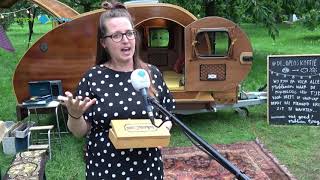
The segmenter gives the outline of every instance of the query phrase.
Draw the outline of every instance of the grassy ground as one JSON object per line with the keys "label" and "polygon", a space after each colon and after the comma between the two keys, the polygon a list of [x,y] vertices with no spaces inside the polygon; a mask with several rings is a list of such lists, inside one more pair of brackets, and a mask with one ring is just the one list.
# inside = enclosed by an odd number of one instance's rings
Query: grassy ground
{"label": "grassy ground", "polygon": [[[179,116],[189,127],[200,135],[210,143],[214,144],[219,143],[225,144],[230,143],[253,140],[258,137],[266,146],[298,179],[307,180],[320,179],[320,139],[319,141],[320,134],[319,127],[293,126],[271,126],[266,123],[266,105],[257,106],[249,108],[250,116],[246,118],[237,116],[232,110],[226,110],[215,113],[206,113],[184,116]],[[270,38],[264,28],[255,25],[247,24],[242,25],[253,44],[254,52],[254,64],[251,72],[248,77],[243,83],[243,89],[252,91],[256,90],[266,82],[266,56],[272,54],[311,54],[320,53],[320,47],[318,46],[320,39],[320,30],[313,32],[308,31],[302,27],[282,25],[280,27],[280,36],[275,42]],[[0,50],[0,120],[15,120],[15,104],[16,102],[12,86],[12,77],[16,65],[26,50],[28,37],[27,32],[27,27],[12,26],[9,31],[8,34],[14,46],[18,50],[14,53],[8,53],[1,49]],[[62,149],[57,146],[53,146],[53,159],[47,163],[46,172],[48,179],[84,179],[84,165],[82,159],[82,148],[84,141],[83,139],[77,139],[69,135],[63,136]],[[173,128],[171,146],[187,146],[191,145],[187,138],[184,137],[179,129]],[[33,42],[50,29],[51,25],[42,25],[36,24],[32,41]],[[2,154],[2,147],[0,147],[0,167],[3,173],[8,167],[13,157]]]}

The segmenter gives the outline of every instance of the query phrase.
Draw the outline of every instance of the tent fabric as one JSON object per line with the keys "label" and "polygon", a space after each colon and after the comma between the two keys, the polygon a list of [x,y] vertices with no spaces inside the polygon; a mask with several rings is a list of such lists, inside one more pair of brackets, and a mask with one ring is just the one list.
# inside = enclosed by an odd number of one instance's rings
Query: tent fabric
{"label": "tent fabric", "polygon": [[7,36],[5,31],[3,27],[2,26],[1,24],[0,27],[0,47],[10,52],[11,52],[15,51],[14,46],[13,48],[12,44]]}

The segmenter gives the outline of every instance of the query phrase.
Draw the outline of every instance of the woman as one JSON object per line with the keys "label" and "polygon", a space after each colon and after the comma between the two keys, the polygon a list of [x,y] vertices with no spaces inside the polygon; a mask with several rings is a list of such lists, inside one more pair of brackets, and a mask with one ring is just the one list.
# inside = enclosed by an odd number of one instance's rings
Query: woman
{"label": "woman", "polygon": [[[164,106],[169,110],[174,109],[174,101],[164,81],[160,72],[155,66],[148,65],[140,60],[138,53],[138,40],[136,32],[134,31],[131,17],[126,8],[121,3],[110,3],[106,2],[101,5],[108,10],[100,16],[100,24],[98,33],[99,39],[96,65],[87,72],[79,83],[75,99],[70,92],[66,92],[66,97],[60,97],[59,99],[63,100],[68,110],[68,126],[70,130],[75,136],[80,137],[87,135],[87,149],[85,154],[86,160],[86,179],[132,179],[136,180],[151,179],[163,179],[163,166],[160,149],[156,148],[146,148],[119,150],[115,149],[108,137],[109,124],[112,119],[148,119],[142,95],[134,90],[131,84],[130,79],[131,72],[135,69],[142,68],[148,71],[152,81],[151,86],[148,92],[150,96],[154,96]],[[156,117],[168,120],[169,118],[155,112]],[[172,125],[169,120],[164,124],[169,130]]]}

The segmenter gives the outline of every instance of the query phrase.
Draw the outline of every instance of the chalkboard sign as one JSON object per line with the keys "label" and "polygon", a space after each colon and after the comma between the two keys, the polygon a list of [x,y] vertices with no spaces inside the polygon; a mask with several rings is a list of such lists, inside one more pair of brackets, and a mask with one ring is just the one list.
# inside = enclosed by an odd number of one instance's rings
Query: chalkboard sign
{"label": "chalkboard sign", "polygon": [[268,56],[268,118],[269,124],[299,124],[320,126],[320,55],[300,55],[298,56]]}

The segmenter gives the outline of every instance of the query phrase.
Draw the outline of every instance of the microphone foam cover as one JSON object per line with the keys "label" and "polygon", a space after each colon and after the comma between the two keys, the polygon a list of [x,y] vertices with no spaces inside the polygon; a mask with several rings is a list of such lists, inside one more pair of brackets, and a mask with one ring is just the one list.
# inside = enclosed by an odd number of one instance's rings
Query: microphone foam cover
{"label": "microphone foam cover", "polygon": [[142,69],[138,69],[134,70],[131,74],[131,82],[133,86],[136,91],[139,91],[144,88],[149,88],[150,86],[150,78],[146,70]]}

